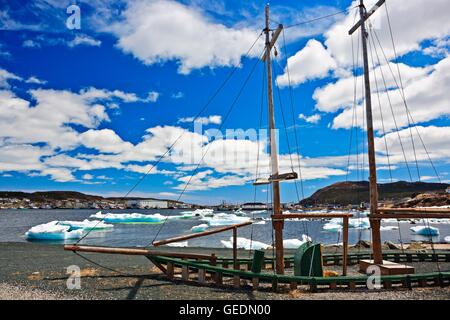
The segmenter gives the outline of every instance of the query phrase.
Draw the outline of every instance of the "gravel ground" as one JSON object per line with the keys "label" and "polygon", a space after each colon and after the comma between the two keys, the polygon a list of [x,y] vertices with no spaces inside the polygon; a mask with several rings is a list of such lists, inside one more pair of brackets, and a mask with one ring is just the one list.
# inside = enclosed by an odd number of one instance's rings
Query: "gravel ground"
{"label": "gravel ground", "polygon": [[16,284],[0,283],[0,300],[69,300],[76,299],[76,297],[73,297],[49,290],[44,290],[38,289],[33,286],[25,286],[20,284]]}
{"label": "gravel ground", "polygon": [[[450,300],[450,287],[419,288],[411,290],[398,289],[387,291],[371,291],[360,289],[353,291],[331,291],[311,293],[305,288],[301,287],[293,292],[282,286],[277,294],[269,289],[260,291],[252,291],[247,288],[238,291],[225,288],[209,287],[202,287],[195,284],[189,284],[167,281],[160,271],[149,262],[145,257],[116,255],[83,254],[90,259],[121,273],[116,273],[102,268],[93,264],[70,252],[65,252],[61,245],[51,245],[28,243],[0,243],[0,299],[160,299],[216,299],[239,300],[268,299],[274,300],[301,299],[305,300],[318,299],[365,299],[369,300],[388,299],[394,300],[411,299],[427,300],[432,299],[445,299]],[[67,267],[72,265],[79,266],[82,274],[81,283],[81,289],[67,290]],[[436,263],[418,263],[414,266],[420,271],[435,271]],[[217,256],[230,256],[230,251],[223,249],[215,249]],[[450,270],[450,264],[441,264],[441,270]],[[211,253],[211,249],[194,249],[198,252]],[[241,252],[240,256],[247,257],[248,253]]]}

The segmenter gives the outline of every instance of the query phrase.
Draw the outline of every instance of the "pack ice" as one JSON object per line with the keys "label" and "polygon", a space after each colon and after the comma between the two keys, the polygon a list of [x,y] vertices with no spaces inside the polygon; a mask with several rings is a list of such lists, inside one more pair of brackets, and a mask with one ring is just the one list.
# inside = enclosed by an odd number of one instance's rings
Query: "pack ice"
{"label": "pack ice", "polygon": [[431,226],[414,226],[416,227],[411,227],[410,230],[414,233],[425,236],[434,236],[439,235],[439,229]]}
{"label": "pack ice", "polygon": [[[271,247],[271,246],[262,242],[256,241],[241,237],[237,237],[237,248],[239,248],[249,250],[256,250],[267,249]],[[226,248],[233,248],[233,237],[230,237],[230,241],[222,240],[221,241],[222,245]]]}
{"label": "pack ice", "polygon": [[154,214],[127,213],[122,214],[110,213],[104,214],[100,211],[90,216],[91,218],[100,219],[105,222],[114,223],[159,223],[167,219],[167,217],[162,215],[158,213]]}
{"label": "pack ice", "polygon": [[38,225],[31,228],[25,233],[26,238],[30,240],[56,240],[77,239],[81,238],[83,234],[83,229],[79,229],[71,230],[70,231],[71,227],[67,225],[60,225],[58,221],[52,221],[47,223]]}
{"label": "pack ice", "polygon": [[200,220],[205,221],[210,227],[223,226],[242,223],[247,222],[251,220],[249,217],[244,217],[238,216],[234,214],[233,214],[220,213],[216,214],[212,217],[205,217]]}

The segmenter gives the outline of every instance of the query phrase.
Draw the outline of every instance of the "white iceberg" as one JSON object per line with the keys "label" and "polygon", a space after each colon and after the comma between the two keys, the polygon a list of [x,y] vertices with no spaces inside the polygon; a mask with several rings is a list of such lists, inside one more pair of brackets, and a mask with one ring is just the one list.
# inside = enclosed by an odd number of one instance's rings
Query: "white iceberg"
{"label": "white iceberg", "polygon": [[200,220],[206,221],[206,222],[210,227],[223,226],[231,225],[236,224],[242,223],[250,221],[250,217],[241,217],[234,214],[218,213],[220,214],[217,214],[212,217],[206,217]]}
{"label": "white iceberg", "polygon": [[97,213],[90,216],[91,218],[100,219],[105,222],[114,223],[161,223],[168,218],[158,213],[145,215],[147,214],[133,213],[126,213],[122,214],[110,213],[102,214],[101,212],[97,212]]}
{"label": "white iceberg", "polygon": [[427,227],[428,226],[417,226],[409,228],[411,231],[419,235],[428,236],[435,236],[439,235],[439,229],[431,226]]}
{"label": "white iceberg", "polygon": [[101,230],[110,229],[114,227],[112,224],[107,224],[103,221],[91,221],[87,219],[86,219],[82,221],[59,221],[58,225],[69,226],[70,230],[74,230],[81,229],[88,231],[89,230]]}
{"label": "white iceberg", "polygon": [[166,244],[167,246],[174,247],[188,247],[188,241],[181,241],[179,242],[175,242]]}
{"label": "white iceberg", "polygon": [[399,229],[398,226],[382,226],[381,225],[380,230],[383,231],[397,230]]}
{"label": "white iceberg", "polygon": [[333,223],[327,223],[323,226],[323,230],[331,232],[339,232],[341,231],[343,227],[339,224]]}
{"label": "white iceberg", "polygon": [[267,212],[267,210],[256,210],[252,211],[252,214],[259,214]]}
{"label": "white iceberg", "polygon": [[184,211],[180,213],[183,214],[189,214],[195,216],[201,216],[203,217],[208,216],[212,216],[214,211],[213,209],[197,209],[193,211]]}
{"label": "white iceberg", "polygon": [[368,218],[352,218],[350,219],[349,220],[349,228],[366,229],[370,228],[370,223]]}
{"label": "white iceberg", "polygon": [[201,225],[193,226],[191,229],[192,232],[202,232],[206,230],[209,226],[208,224],[199,224]]}
{"label": "white iceberg", "polygon": [[262,220],[260,220],[256,222],[253,222],[253,224],[258,225],[266,224],[266,221]]}
{"label": "white iceberg", "polygon": [[446,236],[444,239],[444,240],[446,243],[450,243],[450,236]]}
{"label": "white iceberg", "polygon": [[388,223],[407,223],[410,221],[406,220],[400,220],[392,218],[386,218],[388,219],[383,219],[383,222]]}
{"label": "white iceberg", "polygon": [[56,221],[52,221],[45,224],[41,224],[33,227],[28,230],[24,235],[30,240],[57,240],[78,239],[82,237],[83,233],[83,229],[70,230],[71,227],[66,225],[61,225]]}
{"label": "white iceberg", "polygon": [[[271,246],[262,242],[252,240],[241,237],[237,237],[237,248],[249,250],[258,250],[271,248]],[[222,240],[221,241],[222,245],[226,248],[233,248],[233,237],[230,237],[230,241]]]}
{"label": "white iceberg", "polygon": [[169,216],[165,217],[169,220],[187,219],[192,219],[198,217],[192,212],[188,213],[184,213],[180,215]]}
{"label": "white iceberg", "polygon": [[296,249],[300,247],[303,244],[307,242],[311,242],[312,241],[311,237],[307,236],[303,234],[302,236],[302,240],[296,239],[287,239],[283,240],[283,245],[285,249]]}

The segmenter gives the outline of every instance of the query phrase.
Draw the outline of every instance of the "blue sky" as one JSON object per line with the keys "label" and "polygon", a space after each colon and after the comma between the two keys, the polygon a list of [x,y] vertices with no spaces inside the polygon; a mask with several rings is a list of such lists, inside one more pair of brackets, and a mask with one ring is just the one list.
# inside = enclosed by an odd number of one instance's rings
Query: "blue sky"
{"label": "blue sky", "polygon": [[[123,196],[144,174],[179,136],[179,142],[130,195],[177,199],[186,183],[190,181],[181,201],[207,203],[252,201],[254,197],[253,181],[257,162],[261,177],[268,176],[268,160],[265,139],[259,142],[240,137],[231,140],[209,139],[205,131],[225,134],[226,129],[256,130],[260,128],[260,114],[263,66],[257,59],[264,45],[262,36],[247,56],[247,51],[264,26],[264,1],[106,1],[0,1],[0,189],[5,190],[73,190],[107,196]],[[281,105],[275,89],[276,120],[279,131],[280,172],[291,171],[291,157],[296,171],[300,160],[305,196],[335,181],[367,179],[367,158],[364,153],[364,100],[361,94],[361,60],[357,52],[358,33],[351,37],[346,33],[353,23],[356,10],[352,1],[271,1],[272,27],[282,22],[285,26],[286,56],[283,37],[279,39],[273,65],[274,76],[280,89]],[[386,10],[382,6],[371,19],[370,57],[379,182],[390,182],[390,171],[394,180],[449,181],[450,129],[449,123],[450,77],[448,1],[432,0],[425,7],[420,0],[409,1],[407,7],[398,0],[387,1],[398,58],[394,54],[388,27]],[[201,115],[202,131],[194,132],[192,120],[236,65],[240,65],[231,79]],[[75,3],[80,9],[81,29],[68,29],[66,8]],[[295,184],[291,182],[282,185],[283,201],[295,201],[297,196]],[[229,116],[225,115],[255,63],[255,70]],[[296,24],[343,10],[347,12],[307,24]],[[257,200],[265,201],[267,194],[265,187],[257,187]],[[289,69],[294,105],[292,114],[286,65]],[[267,106],[264,100],[262,128],[267,128]],[[286,120],[289,148],[282,120],[281,106]],[[414,123],[408,118],[402,93],[405,97]],[[429,156],[437,170],[439,178],[430,165]],[[298,136],[300,151],[296,149],[295,132]],[[206,151],[203,161],[195,171],[197,163]],[[429,155],[425,152],[420,139],[424,141]],[[367,1],[367,8],[375,1]]]}

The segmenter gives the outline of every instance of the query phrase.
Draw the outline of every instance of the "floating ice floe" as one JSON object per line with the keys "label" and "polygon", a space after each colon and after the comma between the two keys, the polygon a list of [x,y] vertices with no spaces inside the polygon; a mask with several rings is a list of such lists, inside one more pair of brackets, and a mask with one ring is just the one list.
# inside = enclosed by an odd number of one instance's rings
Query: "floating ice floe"
{"label": "floating ice floe", "polygon": [[323,230],[331,232],[339,232],[341,231],[343,227],[339,224],[333,223],[328,223],[323,226]]}
{"label": "floating ice floe", "polygon": [[110,213],[102,214],[101,211],[90,216],[91,218],[100,219],[105,222],[114,223],[158,223],[162,222],[168,218],[158,213],[146,215],[147,214],[133,213],[126,213],[122,214]]}
{"label": "floating ice floe", "polygon": [[434,224],[450,224],[450,219],[427,219],[428,222]]}
{"label": "floating ice floe", "polygon": [[33,227],[28,230],[24,235],[30,240],[57,240],[78,239],[82,237],[83,233],[83,229],[70,230],[71,227],[67,225],[61,225],[56,221],[52,221],[45,224],[41,224]]}
{"label": "floating ice floe", "polygon": [[191,229],[192,232],[202,232],[206,230],[209,226],[208,224],[199,224],[201,225],[193,226]]}
{"label": "floating ice floe", "polygon": [[[350,218],[348,224],[349,228],[363,229],[367,229],[370,227],[370,223],[368,218],[364,217],[365,218]],[[341,218],[334,218],[329,221],[329,224],[337,225],[341,225],[342,227],[343,222]]]}
{"label": "floating ice floe", "polygon": [[253,224],[258,225],[266,224],[266,221],[262,220],[258,220],[260,221],[253,222]]}
{"label": "floating ice floe", "polygon": [[238,216],[242,216],[246,215],[246,211],[245,213],[242,209],[238,208],[240,209],[234,211],[234,214]]}
{"label": "floating ice floe", "polygon": [[[271,248],[271,246],[262,242],[252,240],[241,237],[237,237],[237,248],[249,250],[258,250]],[[222,240],[221,241],[222,245],[226,248],[233,248],[233,237],[230,237],[230,241]]]}
{"label": "floating ice floe", "polygon": [[311,237],[308,236],[303,234],[302,236],[302,240],[296,239],[287,239],[283,240],[283,247],[287,249],[296,249],[300,247],[303,244],[307,242],[311,242],[312,241]]}
{"label": "floating ice floe", "polygon": [[368,218],[352,218],[350,219],[349,220],[349,228],[367,229],[370,227],[370,223]]}
{"label": "floating ice floe", "polygon": [[166,244],[167,246],[174,247],[188,247],[188,241],[181,241],[179,242],[175,242]]}
{"label": "floating ice floe", "polygon": [[104,221],[91,221],[87,219],[86,219],[82,221],[60,221],[59,220],[58,225],[67,226],[69,226],[71,231],[72,230],[82,229],[87,231],[92,230],[101,230],[110,229],[114,227],[114,225],[104,223]]}
{"label": "floating ice floe", "polygon": [[219,226],[223,226],[242,223],[250,221],[250,217],[241,217],[234,214],[218,213],[220,214],[217,214],[212,217],[205,217],[200,220],[206,221],[207,224],[211,227]]}
{"label": "floating ice floe", "polygon": [[358,217],[367,217],[369,213],[369,211],[367,210],[365,211],[361,211],[356,213],[360,216]]}
{"label": "floating ice floe", "polygon": [[450,236],[446,236],[444,239],[444,240],[446,243],[450,243]]}
{"label": "floating ice floe", "polygon": [[169,220],[175,220],[192,219],[198,217],[198,214],[197,216],[192,212],[188,213],[183,213],[180,215],[167,216],[166,218]]}
{"label": "floating ice floe", "polygon": [[199,217],[200,216],[202,217],[211,216],[214,214],[214,210],[212,209],[208,209],[204,208],[206,209],[197,209],[193,211],[185,211],[181,212],[181,214],[186,215],[190,215]]}
{"label": "floating ice floe", "polygon": [[251,212],[253,213],[251,214],[258,214],[267,212],[267,210],[256,210]]}
{"label": "floating ice floe", "polygon": [[383,231],[397,230],[399,229],[398,226],[382,226],[381,225],[380,230]]}
{"label": "floating ice floe", "polygon": [[417,226],[409,228],[411,231],[419,235],[428,236],[435,236],[439,235],[439,229],[431,226]]}
{"label": "floating ice floe", "polygon": [[382,222],[389,223],[407,223],[411,221],[407,220],[400,220],[392,218],[387,218],[382,220],[384,221]]}

